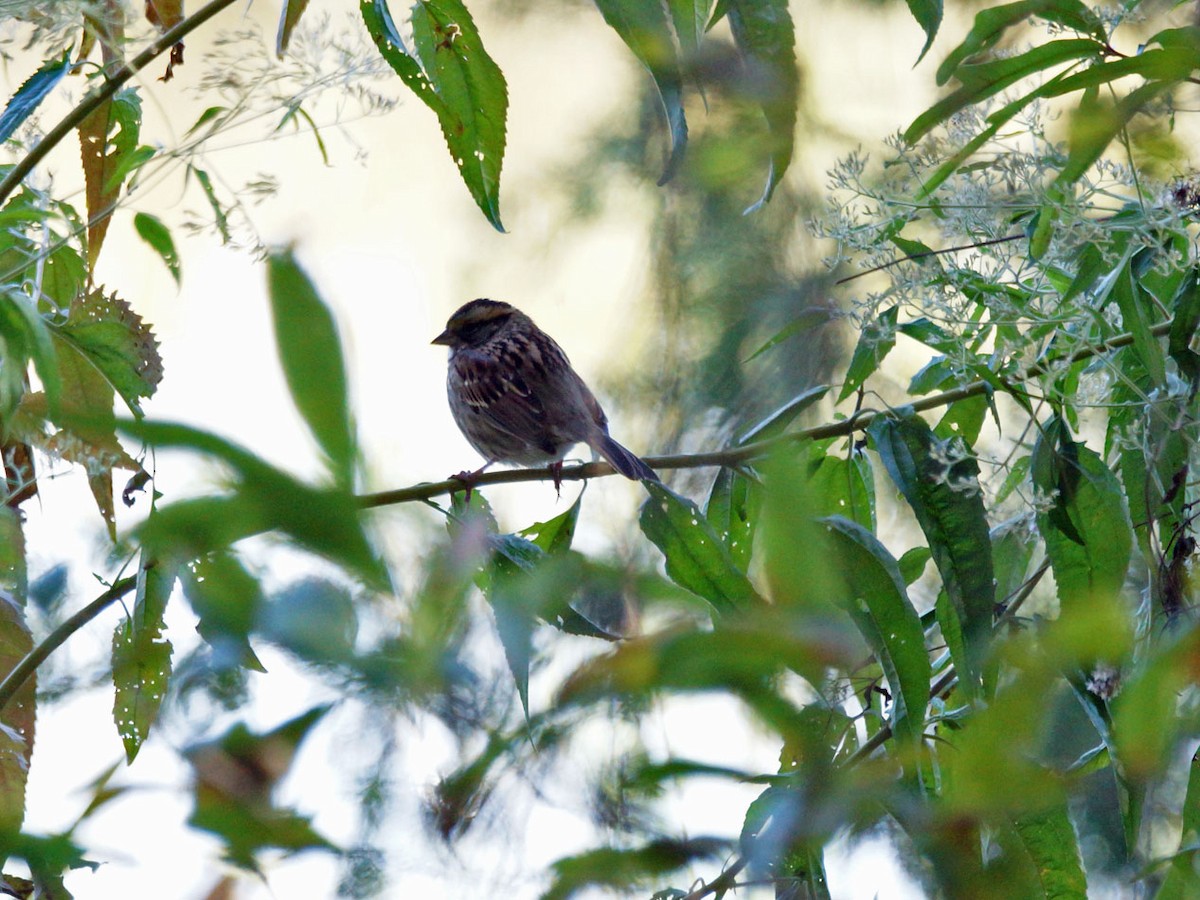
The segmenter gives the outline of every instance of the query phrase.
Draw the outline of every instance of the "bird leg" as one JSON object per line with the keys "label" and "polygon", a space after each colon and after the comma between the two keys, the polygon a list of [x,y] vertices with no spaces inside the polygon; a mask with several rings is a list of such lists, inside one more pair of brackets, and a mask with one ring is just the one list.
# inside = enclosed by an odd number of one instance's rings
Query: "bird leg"
{"label": "bird leg", "polygon": [[473,492],[476,486],[479,476],[493,464],[494,460],[489,460],[482,466],[475,470],[464,470],[449,476],[449,480],[461,482],[465,493],[464,499],[467,504],[469,504]]}
{"label": "bird leg", "polygon": [[549,468],[553,481],[554,486],[556,490],[556,498],[561,499],[562,470],[564,464],[562,459],[549,464]]}

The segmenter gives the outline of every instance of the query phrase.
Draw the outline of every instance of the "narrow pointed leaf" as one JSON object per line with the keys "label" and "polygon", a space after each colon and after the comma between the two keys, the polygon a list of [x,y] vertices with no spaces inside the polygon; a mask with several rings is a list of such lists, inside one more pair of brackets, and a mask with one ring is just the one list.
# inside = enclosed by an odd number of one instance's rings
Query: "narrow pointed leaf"
{"label": "narrow pointed leaf", "polygon": [[368,31],[383,57],[417,97],[436,113],[453,160],[477,205],[496,229],[503,231],[499,209],[499,182],[506,141],[507,89],[503,73],[487,53],[472,18],[461,0],[426,0],[412,7],[413,45],[406,44],[395,25],[386,0],[360,0],[360,10]]}
{"label": "narrow pointed leaf", "polygon": [[902,418],[878,417],[867,430],[889,474],[913,510],[941,576],[948,601],[962,631],[966,651],[965,670],[959,671],[960,681],[972,695],[982,686],[982,665],[990,639],[995,600],[992,556],[987,519],[978,480],[979,468],[974,458],[951,445],[938,440],[924,421],[913,414]]}
{"label": "narrow pointed leaf", "polygon": [[910,12],[921,27],[926,36],[926,40],[918,56],[918,62],[923,59],[934,41],[941,23],[943,12],[941,0],[907,0]]}
{"label": "narrow pointed leaf", "polygon": [[718,613],[728,614],[761,601],[746,575],[735,565],[728,549],[704,515],[693,502],[672,492],[661,484],[646,482],[650,497],[643,505],[640,516],[641,529],[664,554],[667,573],[676,583],[709,601]]}
{"label": "narrow pointed leaf", "polygon": [[864,325],[852,356],[842,388],[838,396],[838,402],[844,400],[862,385],[878,368],[895,345],[896,325],[899,311],[899,307],[891,307]]}
{"label": "narrow pointed leaf", "polygon": [[[19,689],[7,706],[0,713],[0,834],[19,832],[25,814],[26,788],[35,735],[36,711],[36,672]],[[27,581],[24,538],[21,522],[16,511],[0,506],[0,677],[6,676],[33,648],[33,639],[26,620]]]}
{"label": "narrow pointed leaf", "polygon": [[606,22],[617,33],[637,59],[646,67],[655,83],[669,128],[671,147],[665,169],[658,183],[662,185],[672,178],[682,161],[686,147],[688,133],[683,104],[683,81],[681,63],[667,3],[647,3],[642,0],[595,0]]}
{"label": "narrow pointed leaf", "polygon": [[285,54],[293,32],[308,5],[309,0],[282,0],[280,20],[277,36],[276,54],[281,59]]}
{"label": "narrow pointed leaf", "polygon": [[105,101],[78,126],[85,182],[88,218],[87,241],[89,270],[94,270],[108,227],[111,216],[123,186],[122,180],[113,178],[117,171],[137,149],[141,120],[141,100],[135,89],[124,89]]}
{"label": "narrow pointed leaf", "polygon": [[336,484],[345,490],[353,486],[355,441],[350,418],[346,372],[338,329],[332,313],[319,296],[314,285],[289,251],[272,253],[268,260],[267,279],[278,353],[292,398],[317,442],[325,453],[328,466]]}
{"label": "narrow pointed leaf", "polygon": [[181,262],[170,231],[158,217],[140,211],[134,218],[134,227],[138,234],[159,256],[175,281],[177,286],[181,284]]}
{"label": "narrow pointed leaf", "polygon": [[890,723],[897,734],[918,742],[923,734],[925,711],[930,692],[930,662],[924,646],[924,634],[920,619],[907,594],[905,582],[896,561],[877,539],[859,524],[838,516],[820,519],[832,542],[837,567],[843,574],[846,592],[842,602],[880,663],[893,694]]}
{"label": "narrow pointed leaf", "polygon": [[21,124],[23,124],[58,83],[70,68],[69,52],[64,52],[60,58],[47,61],[28,79],[22,85],[9,100],[0,116],[0,143],[7,141]]}

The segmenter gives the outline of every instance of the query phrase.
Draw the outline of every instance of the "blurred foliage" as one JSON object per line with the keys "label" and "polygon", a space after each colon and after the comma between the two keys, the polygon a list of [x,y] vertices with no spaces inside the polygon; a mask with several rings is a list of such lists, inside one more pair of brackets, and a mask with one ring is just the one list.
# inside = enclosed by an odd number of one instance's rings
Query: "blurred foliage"
{"label": "blurred foliage", "polygon": [[[584,494],[554,518],[505,533],[482,493],[419,485],[406,494],[445,527],[417,563],[382,556],[369,514],[342,341],[336,319],[289,249],[262,250],[279,366],[322,465],[307,481],[265,461],[227,437],[142,415],[165,373],[152,327],[94,276],[111,221],[142,174],[170,164],[204,201],[223,242],[236,241],[240,203],[195,160],[197,146],[246,123],[241,105],[213,101],[176,154],[142,133],[141,91],[118,78],[140,41],[119,3],[74,8],[79,58],[61,54],[65,20],[21,6],[44,57],[0,116],[14,161],[0,173],[0,401],[7,498],[0,525],[0,853],[27,866],[2,882],[16,896],[66,897],[66,874],[95,865],[75,828],[128,789],[112,780],[171,721],[188,722],[194,827],[215,836],[227,861],[253,873],[280,855],[314,851],[340,858],[343,897],[386,896],[393,802],[413,786],[392,777],[404,738],[437,727],[457,756],[419,803],[427,832],[451,847],[508,829],[507,802],[521,790],[545,796],[566,759],[603,757],[579,803],[595,826],[591,845],[547,867],[543,897],[567,898],[590,888],[694,900],[765,881],[778,897],[831,897],[825,850],[843,837],[884,836],[931,896],[1080,898],[1123,881],[1163,898],[1200,895],[1194,848],[1200,825],[1200,640],[1193,583],[1200,311],[1196,181],[1153,182],[1188,145],[1173,134],[1187,113],[1177,97],[1200,69],[1200,28],[1148,3],[1101,11],[1074,0],[985,5],[933,76],[948,93],[906,127],[880,166],[857,152],[838,164],[823,198],[787,179],[797,123],[824,128],[807,107],[791,12],[781,0],[600,1],[598,13],[646,70],[645,96],[624,125],[603,124],[593,152],[564,183],[580,211],[603,202],[614,172],[660,182],[650,234],[664,349],[651,373],[662,444],[706,451],[675,463],[705,473],[645,487],[642,563],[616,562],[573,547]],[[363,0],[359,12],[386,68],[432,109],[468,192],[497,229],[507,110],[505,79],[460,0],[428,0],[397,24],[385,0]],[[26,777],[34,748],[35,676],[65,638],[131,594],[112,641],[113,715],[127,760],[98,777],[76,825],[56,835],[24,833]],[[84,470],[120,563],[104,594],[68,616],[59,564],[29,583],[23,514],[46,458]],[[371,760],[356,786],[357,833],[339,845],[278,796],[307,738],[353,718],[355,759]],[[43,152],[13,139],[93,49],[102,60],[76,113],[85,183],[83,212],[25,177]],[[703,757],[724,719],[700,723],[700,742],[651,740],[681,698],[719,698],[779,753],[777,766],[717,765]],[[129,505],[152,480],[151,451],[172,448],[219,464],[225,483],[186,500],[149,494],[149,512],[118,540],[114,471],[132,473],[120,498]],[[254,728],[253,688],[275,657],[339,700]],[[716,779],[756,795],[716,834],[695,835],[664,803],[681,784],[698,791]],[[835,249],[831,265],[863,267],[836,313],[801,225],[810,217]],[[183,276],[171,221],[142,211],[130,223],[178,282]],[[284,4],[274,85],[287,83],[306,4]],[[204,645],[175,660],[167,612],[186,602]],[[281,577],[259,564],[259,551],[319,559],[320,573]],[[937,0],[910,0],[927,52],[943,21]],[[146,15],[156,29],[195,27],[179,4],[155,0]],[[316,127],[299,94],[274,100],[277,125]],[[858,326],[849,360],[836,363],[835,316]],[[905,372],[899,351],[920,353],[920,369]],[[802,429],[818,408],[830,421]]]}

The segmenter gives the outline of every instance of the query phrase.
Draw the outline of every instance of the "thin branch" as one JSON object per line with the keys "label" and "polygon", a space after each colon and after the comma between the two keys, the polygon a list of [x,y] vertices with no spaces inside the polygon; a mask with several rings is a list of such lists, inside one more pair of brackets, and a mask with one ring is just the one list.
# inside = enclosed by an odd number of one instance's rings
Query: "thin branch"
{"label": "thin branch", "polygon": [[11,169],[9,173],[0,183],[0,206],[4,203],[40,162],[93,112],[109,99],[126,83],[163,53],[172,47],[195,29],[232,4],[235,0],[213,0],[157,38],[131,60],[115,69],[98,89],[89,93]]}
{"label": "thin branch", "polygon": [[702,886],[685,895],[681,900],[701,900],[705,897],[730,890],[735,887],[736,876],[746,867],[748,860],[744,857],[739,856],[710,883]]}
{"label": "thin branch", "polygon": [[4,709],[37,668],[68,638],[110,606],[136,587],[137,579],[135,575],[119,580],[94,600],[62,623],[37,646],[32,649],[0,683],[0,713]]}
{"label": "thin branch", "polygon": [[[792,432],[773,438],[711,452],[644,457],[645,462],[655,469],[686,469],[716,466],[733,466],[764,457],[781,445],[850,435],[865,430],[879,415],[888,415],[887,411],[861,410],[846,419]],[[1015,392],[1021,384],[1051,371],[1055,366],[1074,364],[1132,344],[1135,336],[1127,332],[1100,343],[1087,345],[1069,354],[1043,360],[1028,367],[1019,375],[1009,378],[997,374],[996,379]],[[462,481],[448,479],[437,482],[427,482],[404,488],[362,495],[357,499],[361,508],[368,509],[408,502],[422,501],[463,489]],[[905,407],[917,413],[940,408],[961,400],[983,395],[995,389],[995,382],[980,380],[912,402]],[[482,473],[474,483],[476,487],[536,481],[552,480],[554,476],[549,466]],[[604,462],[589,462],[562,467],[561,481],[577,481],[614,475],[613,467]],[[1163,337],[1169,332],[1174,320],[1167,320],[1150,329],[1152,336]]]}

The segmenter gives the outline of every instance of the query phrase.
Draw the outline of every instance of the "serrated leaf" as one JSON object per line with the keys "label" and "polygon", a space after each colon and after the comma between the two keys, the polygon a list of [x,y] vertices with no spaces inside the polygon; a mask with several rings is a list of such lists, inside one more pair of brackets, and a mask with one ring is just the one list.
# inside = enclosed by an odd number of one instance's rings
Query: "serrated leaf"
{"label": "serrated leaf", "polygon": [[786,0],[729,0],[727,14],[736,45],[761,88],[757,99],[766,119],[769,137],[769,171],[763,196],[745,212],[753,212],[767,203],[784,175],[792,158],[799,97],[799,75],[796,67],[794,26]]}
{"label": "serrated leaf", "polygon": [[973,697],[982,688],[982,665],[990,641],[995,598],[992,555],[987,518],[978,481],[979,470],[976,459],[937,439],[924,421],[913,414],[902,418],[878,417],[867,430],[884,466],[912,509],[926,538],[965,643],[966,657],[958,661],[960,682]]}
{"label": "serrated leaf", "polygon": [[[124,401],[134,414],[141,414],[140,399],[152,396],[163,376],[162,360],[158,350],[158,342],[150,328],[129,305],[115,294],[109,295],[97,289],[79,297],[72,303],[65,322],[51,326],[57,340],[59,357],[63,359],[68,346],[83,358]],[[96,402],[73,404],[78,414],[94,416],[111,414],[111,397],[106,408],[97,393]]]}
{"label": "serrated leaf", "polygon": [[845,399],[861,386],[870,375],[874,373],[895,345],[896,325],[899,311],[899,307],[891,307],[864,324],[847,370],[846,377],[838,397],[838,403]]}
{"label": "serrated leaf", "polygon": [[614,30],[638,60],[647,68],[656,86],[669,129],[671,146],[664,172],[657,183],[661,186],[673,177],[682,161],[686,147],[688,134],[683,104],[683,84],[682,69],[668,7],[665,3],[647,3],[640,0],[596,0],[596,4],[608,25]]}
{"label": "serrated leaf", "polygon": [[897,734],[916,742],[921,740],[930,690],[930,663],[925,648],[921,621],[907,594],[905,581],[895,560],[875,537],[860,525],[838,515],[820,519],[832,541],[837,567],[843,576],[845,588],[842,605],[849,613],[881,665],[892,691],[893,699],[890,723]]}
{"label": "serrated leaf", "polygon": [[125,749],[127,762],[132,763],[154,724],[166,693],[171,671],[172,644],[164,635],[164,613],[177,575],[169,564],[157,562],[144,554],[138,572],[136,599],[130,616],[117,625],[113,637],[112,663],[115,694],[113,716]]}
{"label": "serrated leaf", "polygon": [[94,272],[111,216],[121,192],[122,182],[113,178],[117,170],[137,148],[141,121],[141,101],[135,89],[124,89],[106,100],[78,125],[86,190],[88,218],[87,241],[89,270]]}
{"label": "serrated leaf", "polygon": [[9,100],[0,116],[0,143],[7,141],[21,124],[23,124],[58,83],[70,68],[69,50],[59,58],[47,61],[28,79],[21,86]]}
{"label": "serrated leaf", "polygon": [[718,613],[729,614],[761,602],[748,578],[734,563],[727,547],[695,504],[658,483],[645,482],[650,496],[643,505],[639,519],[643,532],[664,554],[667,574],[678,584],[709,601]]}
{"label": "serrated leaf", "polygon": [[282,58],[285,54],[293,32],[308,5],[309,0],[284,0],[281,4],[281,12],[276,45],[276,51],[277,57]]}
{"label": "serrated leaf", "polygon": [[350,417],[346,371],[338,329],[332,314],[290,251],[273,252],[268,258],[268,290],[279,357],[292,398],[318,444],[325,452],[328,467],[337,485],[347,491],[353,486],[356,450],[356,443]]}
{"label": "serrated leaf", "polygon": [[502,72],[487,53],[470,14],[460,0],[424,0],[412,8],[413,47],[409,49],[393,22],[386,0],[360,0],[360,10],[368,30],[382,56],[416,96],[436,113],[453,160],[477,205],[497,230],[503,231],[499,210],[499,182],[506,142],[507,88]]}
{"label": "serrated leaf", "polygon": [[[27,679],[0,714],[0,832],[17,833],[24,819],[26,788],[31,757],[34,746],[36,714],[36,671]],[[0,507],[0,675],[7,675],[33,648],[33,639],[26,620],[25,606],[28,589],[23,528],[18,513],[7,507]]]}

